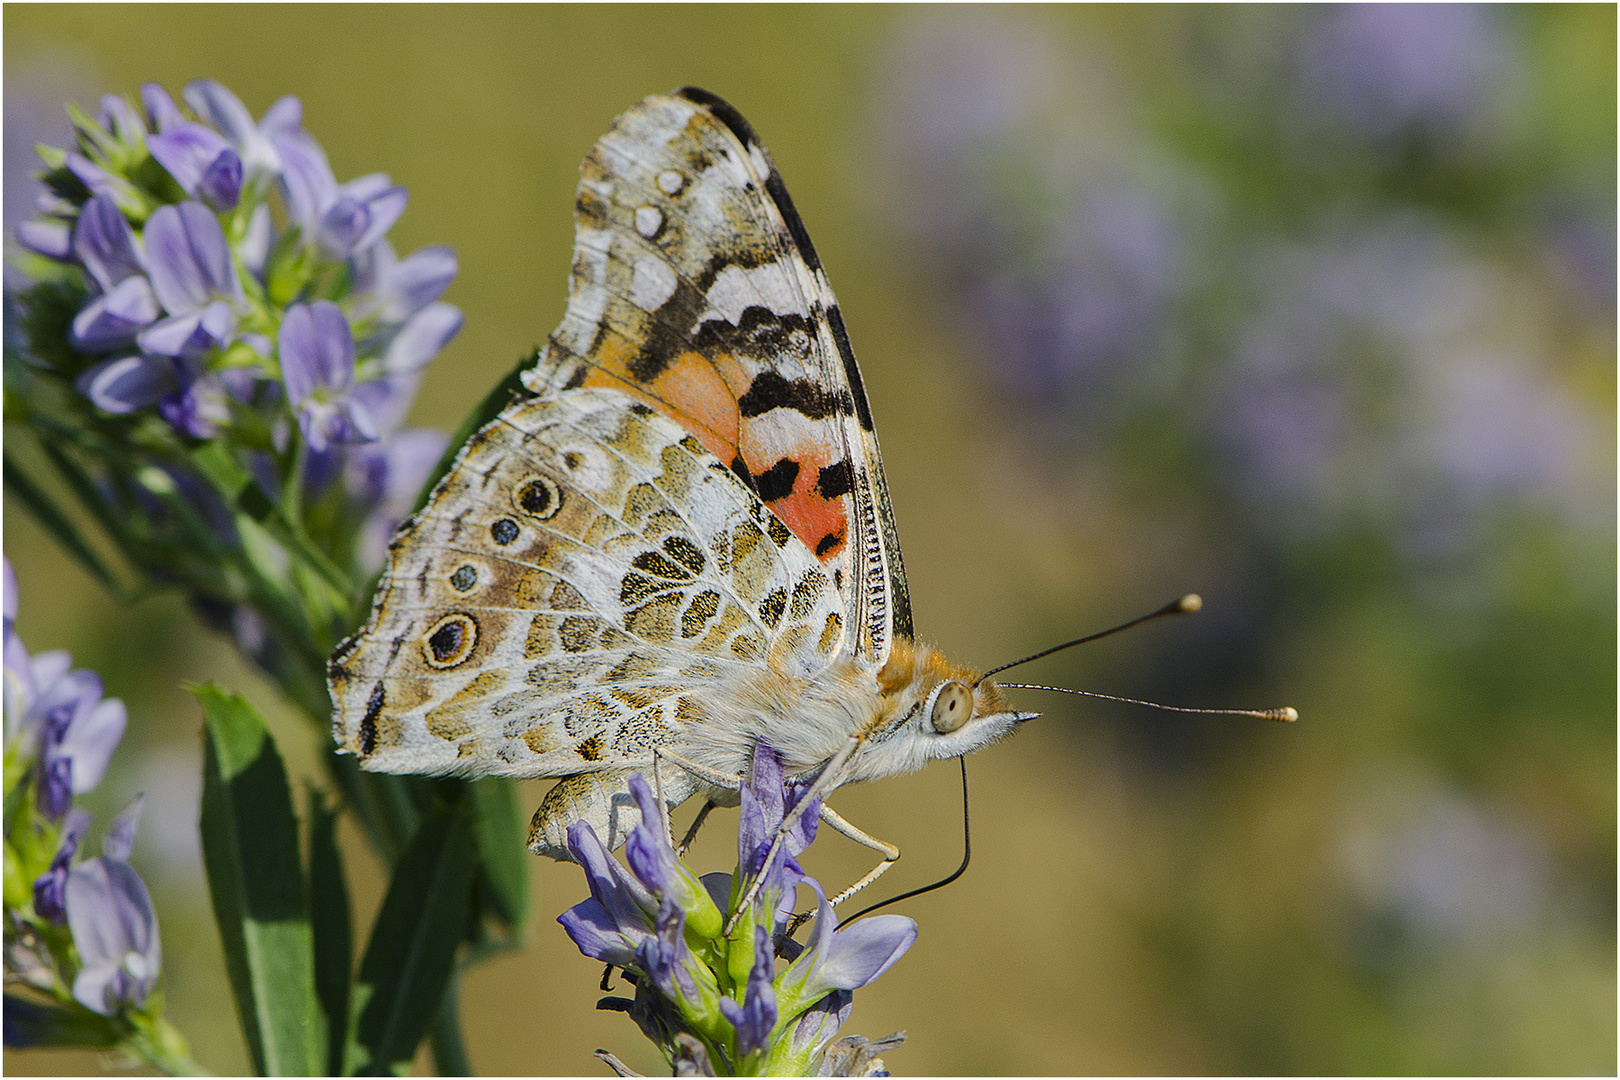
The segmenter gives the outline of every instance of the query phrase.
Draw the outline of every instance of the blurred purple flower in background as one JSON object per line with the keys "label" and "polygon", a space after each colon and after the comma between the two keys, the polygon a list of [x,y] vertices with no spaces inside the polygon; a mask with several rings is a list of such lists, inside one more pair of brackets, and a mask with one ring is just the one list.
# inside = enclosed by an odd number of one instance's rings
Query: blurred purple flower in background
{"label": "blurred purple flower in background", "polygon": [[1468,546],[1490,510],[1507,503],[1535,505],[1568,515],[1590,500],[1590,474],[1583,460],[1595,436],[1595,417],[1538,373],[1538,358],[1480,336],[1495,316],[1512,310],[1512,282],[1490,264],[1467,258],[1431,223],[1406,218],[1297,246],[1275,248],[1261,257],[1273,276],[1268,304],[1238,336],[1207,419],[1230,485],[1249,498],[1290,508],[1278,520],[1307,534],[1360,521],[1387,521],[1410,552]]}
{"label": "blurred purple flower in background", "polygon": [[1371,779],[1349,808],[1340,847],[1341,864],[1356,897],[1370,913],[1394,918],[1401,929],[1428,945],[1463,945],[1487,949],[1500,948],[1513,938],[1532,932],[1550,916],[1547,843],[1528,822],[1518,821],[1440,783],[1396,772]]}
{"label": "blurred purple flower in background", "polygon": [[[926,251],[949,301],[946,305],[971,341],[986,375],[1017,401],[1052,411],[1136,394],[1180,289],[1187,247],[1165,183],[1174,174],[1149,169],[1152,154],[1109,115],[1102,89],[1083,83],[1035,19],[989,18],[954,12],[910,20],[893,45],[876,125],[885,219],[896,221]],[[1077,95],[1099,107],[1079,121],[1059,104]]]}
{"label": "blurred purple flower in background", "polygon": [[1312,10],[1296,47],[1297,91],[1305,125],[1315,129],[1349,133],[1377,143],[1413,136],[1442,146],[1500,134],[1489,129],[1501,125],[1517,82],[1510,52],[1498,28],[1499,12],[1475,4],[1344,4]]}
{"label": "blurred purple flower in background", "polygon": [[[55,235],[53,258],[65,258],[69,250],[71,229],[63,222],[51,220],[28,222],[28,218],[40,210],[39,200],[48,193],[37,177],[36,145],[65,146],[71,144],[72,130],[62,104],[65,100],[90,100],[96,97],[98,80],[70,57],[57,56],[44,63],[37,61],[27,65],[7,65],[4,100],[4,164],[3,213],[5,232],[27,247],[22,234],[31,227]],[[25,277],[8,259],[4,276],[8,288],[13,287]]]}
{"label": "blurred purple flower in background", "polygon": [[1080,193],[1063,219],[1048,223],[1054,229],[1044,271],[1006,267],[969,287],[967,317],[972,320],[989,375],[1020,399],[1040,402],[1084,400],[1081,389],[1092,389],[1126,367],[1149,359],[1163,317],[1172,302],[1182,257],[1182,242],[1162,203],[1142,189],[1097,186]]}

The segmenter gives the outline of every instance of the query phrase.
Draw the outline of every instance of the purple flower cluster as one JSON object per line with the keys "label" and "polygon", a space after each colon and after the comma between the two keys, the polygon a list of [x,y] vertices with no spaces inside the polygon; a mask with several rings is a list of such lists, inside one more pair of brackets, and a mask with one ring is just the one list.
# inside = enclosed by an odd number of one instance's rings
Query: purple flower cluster
{"label": "purple flower cluster", "polygon": [[279,495],[297,469],[296,489],[319,496],[339,475],[353,476],[343,494],[375,519],[361,526],[360,569],[371,571],[381,556],[374,534],[390,532],[406,508],[382,495],[422,481],[444,444],[443,438],[402,428],[424,368],[462,328],[462,312],[440,299],[459,269],[453,250],[433,245],[400,259],[386,237],[408,203],[406,190],[381,173],[338,184],[322,148],[304,128],[298,98],[282,97],[256,122],[241,101],[216,81],[188,84],[181,105],[156,83],[142,86],[139,109],[121,97],[105,96],[97,120],[75,112],[76,150],[41,149],[48,191],[35,201],[42,218],[16,227],[18,244],[35,255],[36,276],[54,275],[83,287],[84,299],[68,330],[66,344],[79,362],[64,374],[101,415],[159,414],[178,434],[200,441],[223,437],[259,457],[249,463],[271,494]]}
{"label": "purple flower cluster", "polygon": [[[101,680],[89,671],[71,669],[66,652],[48,652],[30,656],[14,631],[18,588],[8,560],[4,565],[4,660],[7,781],[6,805],[26,806],[25,789],[32,788],[34,822],[16,829],[7,822],[7,865],[32,878],[32,909],[7,912],[8,971],[50,993],[67,979],[73,999],[94,1012],[110,1017],[145,1004],[161,968],[161,950],[155,912],[146,886],[128,862],[145,797],[139,798],[105,830],[101,856],[73,863],[90,825],[90,815],[72,804],[72,798],[98,785],[126,726],[125,708],[117,699],[102,700]],[[67,927],[73,947],[70,956],[41,943],[29,948],[13,931],[29,922]],[[21,835],[57,836],[54,852],[35,861],[32,847],[13,843]],[[36,943],[53,941],[50,934],[33,936]],[[14,1044],[12,1025],[7,1024],[7,1045]]]}
{"label": "purple flower cluster", "polygon": [[[683,1054],[676,1037],[698,1040],[708,1067],[732,1074],[808,1075],[822,1063],[850,1009],[852,991],[873,982],[909,948],[918,931],[914,920],[896,915],[871,917],[849,928],[838,928],[821,886],[796,861],[814,837],[819,805],[798,806],[803,788],[784,781],[779,759],[769,747],[759,744],[742,794],[737,873],[696,876],[681,863],[670,843],[658,798],[640,775],[630,778],[630,790],[642,817],[624,844],[629,870],[612,857],[588,823],[578,822],[568,828],[569,850],[585,871],[592,895],[558,919],[583,954],[624,969],[638,986],[633,1015],[673,1060]],[[809,887],[818,906],[811,943],[803,948],[786,936],[798,884]],[[791,822],[786,842],[766,861],[783,821]],[[734,910],[757,881],[760,886],[748,911]],[[777,972],[778,955],[790,961]]]}

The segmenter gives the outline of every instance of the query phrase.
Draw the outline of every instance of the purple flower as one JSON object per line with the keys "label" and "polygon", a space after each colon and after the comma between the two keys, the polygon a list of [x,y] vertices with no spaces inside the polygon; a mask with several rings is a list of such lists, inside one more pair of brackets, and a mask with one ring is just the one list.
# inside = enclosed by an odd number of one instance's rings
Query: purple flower
{"label": "purple flower", "polygon": [[342,259],[366,250],[382,239],[404,211],[407,201],[406,188],[392,184],[387,174],[378,173],[362,177],[322,194],[323,208],[319,210],[319,224],[315,234],[323,249],[332,257]]}
{"label": "purple flower", "polygon": [[578,821],[568,828],[569,851],[586,873],[593,897],[564,913],[559,920],[584,954],[620,965],[654,963],[664,972],[670,963],[689,966],[697,961],[679,950],[669,931],[670,920],[678,916],[683,926],[689,922],[693,933],[706,938],[721,932],[721,914],[705,885],[678,861],[663,830],[655,793],[639,774],[629,778],[630,791],[641,812],[641,820],[625,841],[631,873],[613,859],[589,825]]}
{"label": "purple flower", "polygon": [[124,97],[105,93],[100,100],[101,108],[97,120],[102,132],[84,131],[101,152],[115,160],[126,159],[137,153],[144,142],[147,132],[142,116]]}
{"label": "purple flower", "polygon": [[187,85],[183,93],[184,99],[200,117],[224,135],[236,150],[247,184],[254,187],[265,178],[281,175],[286,166],[284,148],[290,141],[305,140],[313,144],[302,131],[302,107],[298,98],[286,95],[273,103],[259,123],[255,124],[250,113],[238,98],[220,83],[210,80],[197,80]]}
{"label": "purple flower", "polygon": [[73,240],[74,252],[99,287],[106,293],[126,278],[146,273],[145,260],[134,234],[123,213],[111,198],[104,195],[95,195],[86,203],[75,226]]}
{"label": "purple flower", "polygon": [[228,373],[201,372],[193,361],[178,359],[173,362],[180,385],[179,390],[164,397],[158,404],[160,415],[179,431],[193,438],[206,439],[214,437],[230,418],[229,395],[225,378]]}
{"label": "purple flower", "polygon": [[126,279],[108,292],[92,300],[73,320],[71,334],[73,343],[88,352],[103,351],[126,344],[161,314],[147,277],[135,276]]}
{"label": "purple flower", "polygon": [[145,793],[140,793],[109,825],[102,841],[102,854],[107,857],[127,862],[131,854],[146,800]]}
{"label": "purple flower", "polygon": [[316,243],[333,258],[345,259],[366,253],[380,241],[406,208],[407,196],[405,188],[392,184],[387,174],[370,174],[340,186],[331,171],[325,153],[314,140],[301,132],[278,137],[274,142],[282,161],[281,183],[289,214],[307,242]]}
{"label": "purple flower", "polygon": [[107,195],[123,210],[138,216],[144,212],[146,205],[143,198],[129,181],[74,151],[67,151],[65,157],[65,162],[69,171],[95,195]]}
{"label": "purple flower", "polygon": [[385,324],[400,324],[439,298],[458,273],[458,262],[453,249],[443,245],[432,245],[418,250],[402,260],[398,259],[391,244],[385,239],[368,249],[353,256],[350,264],[356,297],[355,309],[358,316],[367,317],[374,315]]}
{"label": "purple flower", "polygon": [[155,985],[161,966],[161,947],[155,913],[149,893],[138,874],[125,862],[134,825],[124,819],[138,812],[138,802],[109,829],[102,856],[84,862],[69,870],[64,890],[66,918],[82,965],[73,983],[74,998],[93,1011],[110,1016],[127,1006],[139,1007]]}
{"label": "purple flower", "polygon": [[456,335],[463,325],[464,317],[459,308],[447,303],[433,303],[418,312],[394,333],[383,355],[384,370],[392,375],[413,374],[425,367]]}
{"label": "purple flower", "polygon": [[654,925],[654,933],[643,940],[636,951],[636,966],[649,977],[662,994],[673,1001],[687,1002],[698,998],[698,986],[691,969],[694,961],[684,940],[685,916],[679,905],[667,896],[662,899]]}
{"label": "purple flower", "polygon": [[127,725],[127,711],[119,699],[102,699],[102,682],[95,673],[81,669],[67,673],[43,691],[27,715],[39,718],[41,741],[37,798],[41,813],[51,820],[59,820],[70,805],[72,797],[92,790],[100,781]]}
{"label": "purple flower", "polygon": [[770,934],[764,926],[756,925],[754,929],[755,942],[754,961],[745,988],[744,1000],[741,1006],[729,998],[722,998],[719,1004],[721,1011],[736,1030],[736,1048],[739,1058],[765,1048],[778,1016],[776,993],[773,983],[774,963]]}
{"label": "purple flower", "polygon": [[5,567],[6,625],[4,648],[6,732],[8,759],[14,751],[25,760],[36,759],[37,803],[42,813],[51,820],[60,820],[75,796],[92,790],[100,781],[127,724],[127,714],[122,701],[102,698],[102,681],[93,671],[71,669],[71,657],[64,651],[50,651],[31,657],[14,631],[16,580],[7,560]]}
{"label": "purple flower", "polygon": [[834,990],[825,995],[801,1014],[792,1024],[788,1036],[788,1051],[794,1059],[811,1062],[817,1061],[836,1037],[841,1026],[848,1019],[853,1007],[853,993],[846,990]]}
{"label": "purple flower", "polygon": [[16,239],[24,249],[60,262],[68,262],[73,259],[72,240],[72,230],[65,222],[54,220],[24,222],[15,228]]}
{"label": "purple flower", "polygon": [[123,345],[162,314],[146,273],[145,256],[122,211],[110,196],[96,194],[86,203],[74,227],[72,237],[72,251],[101,292],[73,320],[72,335],[75,345],[92,351]]}
{"label": "purple flower", "polygon": [[813,842],[819,818],[819,798],[798,815],[781,848],[769,866],[763,865],[786,814],[797,807],[799,786],[784,783],[780,762],[774,750],[759,741],[755,747],[749,778],[742,788],[738,840],[738,868],[743,877],[743,895],[754,879],[764,879],[755,901],[757,911],[772,911],[773,924],[779,929],[790,913],[795,895],[793,886],[810,880],[794,858]]}
{"label": "purple flower", "polygon": [[[737,1066],[744,1058],[767,1074],[803,1074],[821,1061],[848,1011],[852,991],[875,980],[907,950],[916,937],[916,923],[901,916],[878,917],[838,930],[823,891],[795,862],[814,835],[817,804],[805,804],[788,829],[779,855],[767,855],[785,820],[803,800],[804,787],[785,782],[779,758],[770,747],[759,744],[742,791],[738,875],[715,873],[697,879],[679,860],[670,843],[655,791],[639,773],[627,781],[641,818],[624,843],[631,873],[612,858],[589,824],[578,821],[568,828],[569,851],[585,870],[593,894],[558,920],[586,955],[632,969],[639,989],[631,1012],[644,1031],[678,1061],[696,1046],[712,1061]],[[820,903],[813,940],[780,977],[776,976],[778,938],[799,882],[812,887]],[[759,889],[743,931],[732,936],[723,912],[757,882]],[[774,1038],[780,1025],[793,1032],[793,1038]],[[731,997],[720,992],[721,985],[734,988]]]}
{"label": "purple flower", "polygon": [[567,829],[568,851],[586,874],[591,897],[566,911],[558,920],[584,955],[618,966],[634,963],[638,949],[651,935],[652,916],[659,910],[660,903],[615,860],[602,844],[589,824],[577,821]]}
{"label": "purple flower", "polygon": [[169,316],[144,330],[137,339],[143,351],[164,356],[194,358],[229,344],[235,333],[237,308],[243,303],[243,293],[224,234],[216,215],[201,203],[190,201],[174,206],[161,207],[153,213],[145,228],[147,266],[153,292]]}
{"label": "purple flower", "polygon": [[35,880],[33,893],[35,912],[41,917],[59,924],[66,923],[64,892],[71,862],[90,824],[90,815],[81,808],[74,808],[67,814],[58,848],[48,869]]}
{"label": "purple flower", "polygon": [[165,130],[146,139],[151,154],[175,179],[187,194],[203,201],[219,211],[233,210],[240,199],[243,177],[243,164],[236,150],[223,136],[199,123],[181,120],[170,122]]}
{"label": "purple flower", "polygon": [[856,990],[876,980],[908,950],[917,937],[917,923],[908,917],[897,915],[870,915],[844,928],[835,929],[836,921],[824,894],[814,879],[805,879],[817,894],[818,907],[813,938],[808,948],[792,963],[778,986],[783,998],[802,1008],[834,990]]}
{"label": "purple flower", "polygon": [[141,86],[140,94],[150,131],[162,133],[174,125],[187,122],[168,92],[158,83],[146,83]]}
{"label": "purple flower", "polygon": [[354,396],[355,346],[348,322],[339,306],[325,300],[288,307],[277,341],[283,379],[291,405],[312,450],[320,451],[335,443],[375,441],[379,432],[370,410]]}
{"label": "purple flower", "polygon": [[350,497],[367,512],[357,543],[356,563],[369,572],[381,568],[391,536],[410,509],[419,491],[447,445],[448,437],[442,432],[429,429],[406,429],[380,442],[353,447],[345,464],[345,478]]}
{"label": "purple flower", "polygon": [[115,414],[125,414],[154,405],[179,388],[175,362],[170,357],[138,354],[104,361],[85,371],[76,381],[76,387],[100,409]]}

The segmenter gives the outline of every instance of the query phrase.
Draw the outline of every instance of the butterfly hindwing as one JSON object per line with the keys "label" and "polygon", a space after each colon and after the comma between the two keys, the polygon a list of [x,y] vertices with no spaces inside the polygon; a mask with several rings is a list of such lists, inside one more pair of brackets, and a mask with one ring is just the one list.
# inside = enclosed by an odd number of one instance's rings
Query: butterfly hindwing
{"label": "butterfly hindwing", "polygon": [[895,636],[911,637],[909,601],[870,412],[835,297],[771,159],[746,122],[728,104],[704,92],[690,89],[647,99],[621,116],[583,163],[576,202],[576,241],[569,309],[541,360],[524,381],[540,395],[576,386],[612,388],[641,400],[676,420],[731,468],[829,570],[851,616],[854,654],[880,667]]}
{"label": "butterfly hindwing", "polygon": [[683,746],[692,727],[706,723],[705,689],[722,685],[729,670],[758,669],[773,654],[812,671],[843,648],[845,616],[826,569],[717,458],[680,426],[620,392],[582,389],[516,402],[470,440],[423,510],[395,536],[369,624],[337,650],[330,668],[336,739],[373,771],[555,776],[649,765],[654,746]]}

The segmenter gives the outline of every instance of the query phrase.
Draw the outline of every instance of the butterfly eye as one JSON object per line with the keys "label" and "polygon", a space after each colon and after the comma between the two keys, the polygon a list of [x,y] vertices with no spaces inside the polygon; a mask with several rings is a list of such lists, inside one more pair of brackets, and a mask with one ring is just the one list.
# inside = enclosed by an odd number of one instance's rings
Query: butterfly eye
{"label": "butterfly eye", "polygon": [[958,682],[949,682],[937,693],[931,712],[931,723],[936,733],[945,734],[959,730],[971,717],[973,712],[972,693],[966,686]]}

